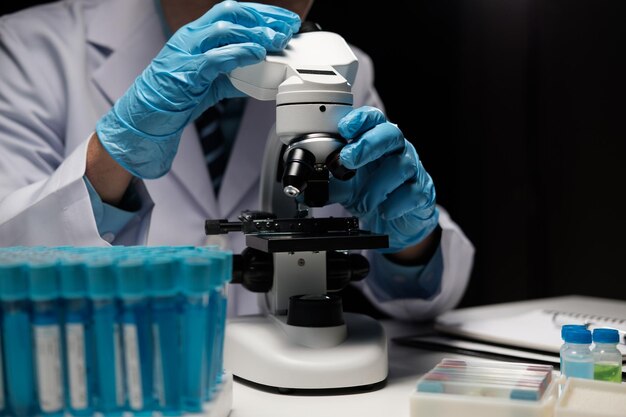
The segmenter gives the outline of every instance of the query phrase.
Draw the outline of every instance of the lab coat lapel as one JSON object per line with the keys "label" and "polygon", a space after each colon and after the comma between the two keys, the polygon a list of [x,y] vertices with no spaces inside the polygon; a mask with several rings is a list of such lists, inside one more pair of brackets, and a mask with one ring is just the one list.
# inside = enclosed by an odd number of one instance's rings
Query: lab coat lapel
{"label": "lab coat lapel", "polygon": [[[258,188],[265,146],[269,132],[275,121],[275,101],[260,101],[249,98],[226,170],[223,183],[220,190],[219,204],[222,217],[227,218],[237,217],[240,213],[235,211],[238,207],[237,205],[248,192],[254,192],[258,193],[258,189],[250,191],[255,184]],[[258,209],[258,207],[245,207],[242,209]]]}
{"label": "lab coat lapel", "polygon": [[85,9],[87,37],[88,42],[97,45],[102,49],[110,51],[106,59],[93,74],[93,80],[100,90],[112,104],[125,93],[135,79],[159,52],[165,42],[160,21],[152,2],[133,0],[110,0],[106,2],[98,2],[96,7],[92,10],[87,4]]}
{"label": "lab coat lapel", "polygon": [[[110,0],[106,2],[100,2],[106,11],[99,9],[97,13],[91,10],[86,10],[87,20],[90,13],[100,18],[88,22],[87,41],[112,51],[93,75],[93,81],[111,104],[124,94],[136,78],[159,52],[165,43],[160,20],[151,1],[129,0]],[[167,175],[173,175],[188,192],[192,200],[198,204],[207,217],[218,218],[219,215],[202,154],[201,149],[194,126],[190,125],[184,131],[180,143],[178,152],[173,162],[172,169]],[[145,181],[148,189],[163,184],[158,181]],[[133,10],[140,5],[141,9]]]}

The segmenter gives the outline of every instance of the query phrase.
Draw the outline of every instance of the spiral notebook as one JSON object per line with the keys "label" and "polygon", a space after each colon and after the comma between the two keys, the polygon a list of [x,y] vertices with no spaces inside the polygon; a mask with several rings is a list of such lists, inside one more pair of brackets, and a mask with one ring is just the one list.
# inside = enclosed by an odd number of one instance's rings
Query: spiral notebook
{"label": "spiral notebook", "polygon": [[568,296],[460,309],[443,314],[435,321],[435,329],[443,333],[456,335],[464,338],[502,345],[554,353],[558,353],[562,342],[560,332],[561,326],[565,324],[584,324],[590,329],[601,327],[616,328],[620,333],[620,341],[618,348],[626,359],[626,301],[582,296]]}

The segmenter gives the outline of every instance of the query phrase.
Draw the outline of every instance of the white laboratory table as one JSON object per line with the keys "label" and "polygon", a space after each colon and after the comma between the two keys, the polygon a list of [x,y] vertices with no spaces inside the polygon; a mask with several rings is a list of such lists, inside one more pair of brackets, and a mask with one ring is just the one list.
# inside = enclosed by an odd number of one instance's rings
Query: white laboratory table
{"label": "white laboratory table", "polygon": [[[455,354],[423,350],[416,348],[401,346],[389,340],[389,374],[387,384],[381,389],[375,391],[334,395],[312,395],[284,394],[262,390],[238,382],[234,382],[233,395],[233,404],[230,417],[295,417],[355,416],[362,417],[402,417],[409,416],[409,397],[415,388],[418,377],[432,368],[444,357],[463,357]],[[425,328],[389,320],[390,321],[382,321],[388,338],[411,335]]]}

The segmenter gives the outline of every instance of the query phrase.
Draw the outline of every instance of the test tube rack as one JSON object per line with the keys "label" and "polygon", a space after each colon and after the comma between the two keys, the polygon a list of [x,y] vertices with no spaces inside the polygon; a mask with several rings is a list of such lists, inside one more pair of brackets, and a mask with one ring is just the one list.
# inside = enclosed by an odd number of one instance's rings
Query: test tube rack
{"label": "test tube rack", "polygon": [[172,247],[117,246],[113,247],[13,247],[0,249],[0,416],[22,417],[75,415],[80,416],[166,415],[201,414],[208,417],[224,417],[229,414],[232,402],[232,376],[223,371],[223,344],[226,319],[226,285],[232,274],[232,255],[215,247],[176,246]]}

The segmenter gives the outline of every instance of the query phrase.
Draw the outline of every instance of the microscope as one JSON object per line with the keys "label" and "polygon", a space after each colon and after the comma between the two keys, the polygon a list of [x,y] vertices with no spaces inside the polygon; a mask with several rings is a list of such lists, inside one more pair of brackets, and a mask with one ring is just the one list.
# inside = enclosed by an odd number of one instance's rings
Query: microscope
{"label": "microscope", "polygon": [[205,230],[208,235],[238,232],[245,233],[247,248],[239,255],[234,255],[232,283],[239,283],[258,294],[263,314],[232,319],[227,324],[224,355],[225,368],[236,376],[252,382],[281,390],[308,389],[371,388],[386,380],[388,370],[386,337],[380,323],[368,316],[343,312],[341,298],[333,293],[369,274],[369,263],[363,255],[348,251],[388,247],[388,237],[360,230],[357,217],[312,218],[312,208],[327,205],[330,175],[339,180],[349,180],[355,173],[339,164],[339,152],[347,142],[337,132],[338,121],[352,109],[353,99],[351,88],[357,73],[357,58],[343,38],[337,34],[323,31],[308,31],[294,36],[283,52],[268,55],[263,62],[233,70],[229,76],[234,87],[255,99],[276,101],[276,124],[267,141],[261,175],[261,212],[243,212],[237,223],[224,220],[206,220]]}

